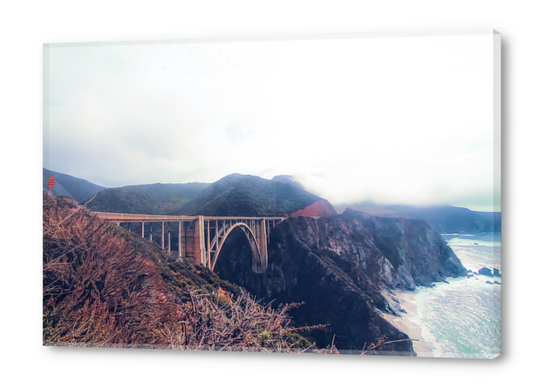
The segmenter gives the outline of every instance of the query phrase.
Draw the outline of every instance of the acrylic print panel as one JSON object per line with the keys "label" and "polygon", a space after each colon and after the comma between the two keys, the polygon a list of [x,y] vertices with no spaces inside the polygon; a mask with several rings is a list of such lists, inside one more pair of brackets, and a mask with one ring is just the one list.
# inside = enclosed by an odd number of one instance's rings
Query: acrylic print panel
{"label": "acrylic print panel", "polygon": [[310,36],[306,37],[52,44],[44,45],[43,278],[43,344],[53,346],[146,347],[159,349],[443,357],[494,358],[500,354],[500,35],[490,30],[452,33]]}

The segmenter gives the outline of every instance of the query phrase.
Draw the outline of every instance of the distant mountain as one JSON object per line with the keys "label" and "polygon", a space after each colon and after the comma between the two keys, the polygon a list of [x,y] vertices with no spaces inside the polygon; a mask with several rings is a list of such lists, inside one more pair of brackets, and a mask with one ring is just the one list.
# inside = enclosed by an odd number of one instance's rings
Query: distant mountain
{"label": "distant mountain", "polygon": [[387,207],[396,212],[387,214],[384,216],[402,217],[420,219],[425,220],[432,228],[441,233],[470,233],[497,232],[501,231],[501,212],[479,212],[460,207],[448,206],[418,207],[396,205]]}
{"label": "distant mountain", "polygon": [[365,213],[372,215],[379,216],[390,213],[396,212],[387,208],[387,205],[383,205],[377,204],[371,201],[366,201],[362,202],[348,203],[336,204],[334,205],[338,213],[343,213],[346,209],[350,209]]}
{"label": "distant mountain", "polygon": [[479,212],[470,210],[466,208],[450,206],[433,206],[421,207],[406,205],[382,205],[368,201],[349,205],[343,205],[338,207],[340,212],[346,207],[374,215],[378,216],[408,218],[425,220],[433,229],[440,233],[474,233],[497,232],[501,231],[501,212]]}
{"label": "distant mountain", "polygon": [[319,201],[325,201],[329,206],[321,206],[317,209],[324,209],[324,214],[309,214],[313,215],[326,215],[337,214],[332,206],[324,199],[308,192],[298,186],[276,180],[269,180],[255,176],[236,174],[231,174],[212,184],[204,190],[193,200],[174,210],[171,214],[231,216],[237,215],[250,216],[279,216],[290,215],[295,212],[308,207]]}
{"label": "distant mountain", "polygon": [[203,190],[209,186],[209,183],[162,184],[157,182],[156,184],[134,185],[115,188],[109,188],[99,192],[95,199],[86,206],[93,211],[138,214],[158,214],[163,215],[170,214],[175,209],[195,198]]}
{"label": "distant mountain", "polygon": [[86,180],[50,170],[43,167],[43,190],[49,190],[46,181],[52,176],[56,182],[51,191],[53,195],[57,196],[62,195],[68,196],[78,202],[93,196],[97,192],[104,190],[105,187],[92,183]]}

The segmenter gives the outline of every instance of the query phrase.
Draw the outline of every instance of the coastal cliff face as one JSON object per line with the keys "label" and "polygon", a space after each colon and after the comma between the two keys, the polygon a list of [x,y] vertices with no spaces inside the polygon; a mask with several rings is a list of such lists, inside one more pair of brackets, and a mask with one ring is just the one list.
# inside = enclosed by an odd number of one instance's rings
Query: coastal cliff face
{"label": "coastal cliff face", "polygon": [[405,334],[399,331],[381,317],[380,312],[395,314],[382,292],[389,289],[412,289],[420,285],[429,285],[448,276],[466,275],[466,270],[442,238],[423,221],[374,217],[350,210],[340,215],[313,219],[301,217],[288,219],[272,230],[268,251],[269,255],[267,271],[263,274],[252,273],[250,248],[243,240],[242,232],[234,235],[226,244],[215,268],[218,275],[243,287],[259,298],[276,303],[301,302],[306,303],[291,312],[295,325],[327,324],[325,328],[311,333],[318,345],[323,347],[333,342],[341,352],[357,352],[384,337],[389,341],[402,340],[385,346],[381,354],[414,355],[411,342]]}
{"label": "coastal cliff face", "polygon": [[439,234],[432,229],[425,221],[412,219],[375,217],[348,209],[336,219],[322,219],[325,230],[323,236],[330,233],[332,237],[325,241],[325,248],[334,250],[339,254],[351,257],[359,262],[363,270],[367,272],[374,281],[393,289],[413,290],[417,286],[430,286],[435,282],[445,281],[445,277],[466,276],[467,272],[453,251]]}

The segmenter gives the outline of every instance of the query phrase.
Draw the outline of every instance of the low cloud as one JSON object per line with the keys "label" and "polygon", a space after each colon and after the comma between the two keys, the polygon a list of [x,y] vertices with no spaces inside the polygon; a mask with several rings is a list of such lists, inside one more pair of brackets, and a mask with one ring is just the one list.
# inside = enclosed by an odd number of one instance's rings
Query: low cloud
{"label": "low cloud", "polygon": [[231,173],[251,174],[271,178],[276,175],[292,175],[310,190],[334,203],[357,202],[365,200],[386,203],[433,204],[447,203],[473,207],[491,206],[494,196],[493,178],[492,45],[491,36],[457,36],[381,39],[173,44],[50,46],[46,71],[48,86],[44,103],[49,119],[45,124],[44,164],[47,168],[77,176],[108,187],[133,184],[200,181],[211,182]]}

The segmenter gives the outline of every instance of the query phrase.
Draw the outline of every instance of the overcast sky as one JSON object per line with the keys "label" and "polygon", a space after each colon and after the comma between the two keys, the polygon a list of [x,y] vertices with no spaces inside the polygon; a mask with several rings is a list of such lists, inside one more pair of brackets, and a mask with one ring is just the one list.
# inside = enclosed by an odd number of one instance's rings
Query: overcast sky
{"label": "overcast sky", "polygon": [[[312,39],[221,42],[168,42],[117,44],[45,45],[44,50],[44,167],[109,187],[151,183],[213,182],[231,173],[249,174],[269,178],[279,174],[293,175],[310,190],[336,204],[369,200],[381,203],[426,204],[447,204],[487,211],[494,209],[494,188],[493,83],[493,34],[436,36],[372,37],[344,39]],[[495,210],[501,210],[498,199]]]}

